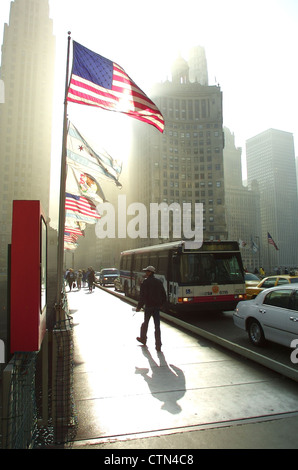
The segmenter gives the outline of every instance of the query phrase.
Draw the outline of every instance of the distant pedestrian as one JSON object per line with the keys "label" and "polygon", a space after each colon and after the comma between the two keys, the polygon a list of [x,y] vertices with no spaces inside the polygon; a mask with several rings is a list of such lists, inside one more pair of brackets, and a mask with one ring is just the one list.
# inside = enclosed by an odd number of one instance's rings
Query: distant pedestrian
{"label": "distant pedestrian", "polygon": [[89,270],[87,274],[87,279],[89,292],[92,292],[93,286],[94,281],[95,283],[95,274],[93,268],[89,268]]}
{"label": "distant pedestrian", "polygon": [[137,313],[145,305],[144,320],[141,326],[140,333],[140,337],[136,337],[138,341],[145,345],[147,341],[147,332],[150,319],[153,315],[155,330],[155,342],[156,350],[160,352],[162,343],[161,342],[160,319],[160,309],[166,301],[166,294],[162,282],[154,276],[155,270],[154,266],[149,266],[143,269],[145,272],[145,279],[141,285],[140,294],[140,299],[136,309]]}
{"label": "distant pedestrian", "polygon": [[77,286],[79,291],[81,289],[81,285],[83,276],[82,271],[83,270],[79,269],[77,275]]}
{"label": "distant pedestrian", "polygon": [[82,271],[83,277],[82,276],[83,287],[86,287],[87,279],[87,274],[86,270],[84,270]]}
{"label": "distant pedestrian", "polygon": [[66,276],[66,280],[67,280],[69,287],[69,291],[71,291],[73,286],[74,286],[76,278],[74,271],[70,268]]}

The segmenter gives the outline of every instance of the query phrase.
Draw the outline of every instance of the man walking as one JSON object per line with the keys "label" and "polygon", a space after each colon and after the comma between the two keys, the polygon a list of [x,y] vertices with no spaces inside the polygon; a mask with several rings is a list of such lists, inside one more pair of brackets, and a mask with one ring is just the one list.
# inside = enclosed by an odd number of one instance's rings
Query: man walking
{"label": "man walking", "polygon": [[140,294],[140,298],[136,310],[138,312],[145,305],[144,321],[141,326],[140,337],[136,337],[138,341],[145,345],[147,340],[147,332],[150,318],[153,316],[155,328],[155,340],[156,350],[160,352],[162,343],[161,343],[160,320],[160,315],[159,310],[166,301],[166,294],[162,282],[154,276],[155,270],[154,266],[148,266],[142,270],[145,271],[145,279],[141,285]]}

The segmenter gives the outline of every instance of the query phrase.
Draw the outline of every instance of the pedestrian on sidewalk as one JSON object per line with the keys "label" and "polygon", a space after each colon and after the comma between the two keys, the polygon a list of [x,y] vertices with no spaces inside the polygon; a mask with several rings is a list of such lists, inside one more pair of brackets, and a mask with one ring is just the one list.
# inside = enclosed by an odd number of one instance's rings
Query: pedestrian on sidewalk
{"label": "pedestrian on sidewalk", "polygon": [[83,276],[83,274],[81,269],[78,270],[77,279],[77,285],[79,291],[81,289],[81,285]]}
{"label": "pedestrian on sidewalk", "polygon": [[69,292],[71,291],[75,284],[76,276],[73,270],[73,269],[70,268],[66,276],[66,279],[68,283],[69,287]]}
{"label": "pedestrian on sidewalk", "polygon": [[95,275],[94,271],[92,267],[90,267],[87,276],[87,280],[88,284],[89,292],[92,292],[93,287],[93,283],[94,283],[96,279],[95,280]]}
{"label": "pedestrian on sidewalk", "polygon": [[154,266],[148,266],[142,270],[145,271],[145,279],[141,285],[140,294],[140,298],[136,310],[138,313],[142,307],[145,306],[144,317],[144,321],[141,326],[140,335],[141,336],[136,339],[144,345],[146,345],[147,339],[147,332],[149,323],[151,316],[153,317],[155,329],[155,342],[156,350],[160,352],[162,343],[161,342],[160,319],[160,309],[166,301],[166,294],[162,282],[154,276],[155,270]]}
{"label": "pedestrian on sidewalk", "polygon": [[87,274],[86,270],[83,270],[82,272],[83,276],[82,279],[84,289],[86,287],[87,279]]}

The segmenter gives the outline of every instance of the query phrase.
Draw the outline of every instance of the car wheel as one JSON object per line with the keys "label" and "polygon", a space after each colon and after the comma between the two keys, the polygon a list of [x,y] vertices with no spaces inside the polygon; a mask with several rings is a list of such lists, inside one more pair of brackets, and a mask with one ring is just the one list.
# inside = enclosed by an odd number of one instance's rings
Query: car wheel
{"label": "car wheel", "polygon": [[252,320],[249,322],[248,329],[248,333],[250,341],[256,346],[260,346],[264,344],[265,339],[263,330],[260,324],[257,320]]}

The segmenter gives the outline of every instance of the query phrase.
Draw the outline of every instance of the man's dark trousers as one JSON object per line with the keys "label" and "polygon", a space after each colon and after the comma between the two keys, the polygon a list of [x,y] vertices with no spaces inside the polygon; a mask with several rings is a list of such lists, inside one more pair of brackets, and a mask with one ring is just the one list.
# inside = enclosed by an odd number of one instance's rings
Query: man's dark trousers
{"label": "man's dark trousers", "polygon": [[147,337],[147,332],[150,318],[153,316],[155,329],[155,342],[156,348],[160,348],[162,344],[161,341],[160,321],[160,317],[159,308],[157,307],[145,307],[144,317],[144,321],[142,325],[141,326],[141,330],[140,335],[142,342],[146,343]]}

